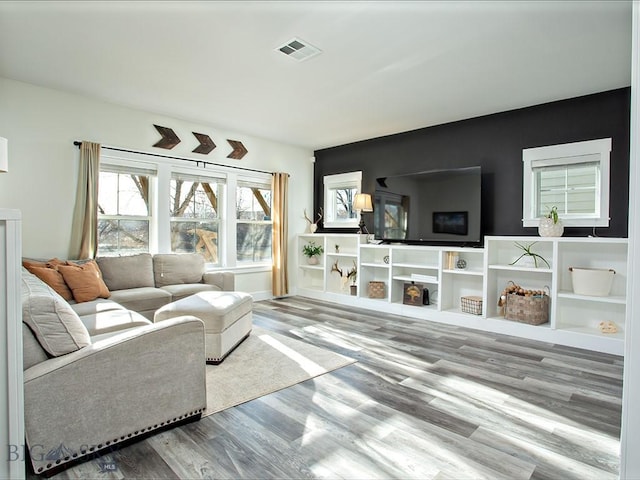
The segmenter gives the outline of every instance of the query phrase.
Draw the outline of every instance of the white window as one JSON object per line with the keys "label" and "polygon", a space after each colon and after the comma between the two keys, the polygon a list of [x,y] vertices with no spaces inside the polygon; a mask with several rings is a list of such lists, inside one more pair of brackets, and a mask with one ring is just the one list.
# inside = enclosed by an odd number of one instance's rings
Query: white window
{"label": "white window", "polygon": [[252,263],[271,263],[272,253],[272,198],[270,185],[244,181],[239,180],[236,190],[236,260],[238,265]]}
{"label": "white window", "polygon": [[600,227],[609,225],[609,171],[611,144],[611,138],[527,149],[523,150],[524,173],[523,178],[523,227],[538,227],[539,219],[555,206],[565,226]]}
{"label": "white window", "polygon": [[324,176],[324,216],[323,223],[325,227],[334,228],[345,228],[358,227],[359,220],[358,213],[353,207],[353,200],[356,194],[360,192],[361,187],[362,171],[331,175]]}
{"label": "white window", "polygon": [[220,214],[219,203],[224,185],[224,180],[220,178],[199,176],[174,172],[171,177],[170,188],[170,213],[171,251],[178,253],[190,253],[197,252],[204,255],[206,262],[216,265],[220,264],[219,246],[220,224]]}
{"label": "white window", "polygon": [[109,256],[149,252],[150,246],[152,211],[152,189],[156,171],[152,168],[140,168],[130,165],[126,166],[114,164],[102,164],[99,175],[98,200],[98,254],[102,256]]}
{"label": "white window", "polygon": [[102,147],[99,193],[99,223],[98,254],[102,256],[111,255],[124,255],[145,252],[201,253],[211,267],[230,268],[255,266],[260,270],[271,264],[271,174],[261,172],[245,173],[241,170],[223,166],[191,167],[180,159]]}

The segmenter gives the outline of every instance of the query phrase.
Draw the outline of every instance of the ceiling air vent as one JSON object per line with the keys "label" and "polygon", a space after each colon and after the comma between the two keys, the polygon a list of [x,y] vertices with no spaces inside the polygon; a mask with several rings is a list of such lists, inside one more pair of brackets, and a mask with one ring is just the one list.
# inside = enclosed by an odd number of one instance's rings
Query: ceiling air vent
{"label": "ceiling air vent", "polygon": [[298,61],[302,61],[322,53],[322,51],[306,42],[297,38],[295,38],[276,49],[289,57]]}

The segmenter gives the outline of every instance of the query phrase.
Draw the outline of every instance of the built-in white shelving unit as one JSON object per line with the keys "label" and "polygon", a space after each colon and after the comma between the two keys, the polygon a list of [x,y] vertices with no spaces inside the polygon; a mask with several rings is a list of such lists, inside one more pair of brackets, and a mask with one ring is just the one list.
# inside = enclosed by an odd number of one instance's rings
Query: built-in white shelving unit
{"label": "built-in white shelving unit", "polygon": [[[627,240],[614,238],[557,238],[498,236],[486,236],[484,248],[470,248],[439,246],[421,246],[398,244],[385,245],[367,244],[365,235],[347,234],[316,234],[302,234],[298,238],[299,257],[297,293],[305,296],[422,319],[528,338],[615,354],[623,355],[626,306]],[[531,289],[548,289],[550,300],[549,322],[542,325],[531,325],[505,319],[498,305],[499,296],[510,281]],[[616,270],[610,296],[594,297],[573,294],[570,267],[582,267],[612,269]],[[422,285],[429,290],[430,304],[420,306],[404,305],[403,300],[405,284],[412,282]],[[311,241],[323,246],[324,254],[317,265],[309,265],[302,253],[302,246]],[[532,251],[543,257],[549,264],[539,260],[537,266],[514,261],[523,253],[516,243],[532,245]],[[461,311],[462,296],[477,296],[483,299],[482,315],[474,315]],[[352,294],[348,283],[331,269],[334,263],[345,273],[357,264],[357,294]],[[368,282],[385,282],[384,298],[368,298]],[[618,333],[602,333],[598,327],[601,321],[613,321],[618,327]],[[464,268],[458,268],[451,260],[451,256],[464,260]]]}

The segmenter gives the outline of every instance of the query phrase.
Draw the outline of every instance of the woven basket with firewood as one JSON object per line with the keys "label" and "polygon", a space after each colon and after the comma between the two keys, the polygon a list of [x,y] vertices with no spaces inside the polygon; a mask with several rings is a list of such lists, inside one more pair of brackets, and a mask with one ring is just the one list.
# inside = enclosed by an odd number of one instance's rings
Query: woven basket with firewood
{"label": "woven basket with firewood", "polygon": [[498,301],[498,306],[504,310],[504,315],[505,319],[512,320],[533,325],[539,325],[549,322],[549,307],[550,303],[547,285],[542,289],[535,290],[531,289],[526,289],[511,281],[503,291]]}

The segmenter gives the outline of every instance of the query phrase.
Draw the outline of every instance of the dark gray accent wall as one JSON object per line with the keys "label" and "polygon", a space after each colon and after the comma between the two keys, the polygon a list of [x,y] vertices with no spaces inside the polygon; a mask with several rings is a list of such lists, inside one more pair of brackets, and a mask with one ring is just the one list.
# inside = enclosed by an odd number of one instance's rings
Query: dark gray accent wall
{"label": "dark gray accent wall", "polygon": [[[596,229],[596,235],[610,237],[628,237],[630,87],[455,122],[315,151],[314,186],[314,207],[316,212],[323,203],[323,177],[327,175],[362,170],[362,192],[374,193],[376,178],[435,169],[475,166],[482,166],[482,230],[484,235],[537,235],[537,228],[522,228],[522,150],[527,148],[612,137],[610,172],[610,227]],[[585,236],[593,233],[592,228],[565,228],[565,236]],[[366,225],[373,225],[373,214],[364,214]]]}

